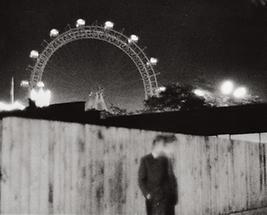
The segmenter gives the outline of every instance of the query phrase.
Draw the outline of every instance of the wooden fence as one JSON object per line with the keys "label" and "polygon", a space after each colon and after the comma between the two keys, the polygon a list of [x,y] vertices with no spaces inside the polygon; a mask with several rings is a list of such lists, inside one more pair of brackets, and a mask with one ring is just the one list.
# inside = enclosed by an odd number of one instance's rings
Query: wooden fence
{"label": "wooden fence", "polygon": [[[152,140],[158,132],[99,126],[25,119],[12,117],[3,119],[2,123],[1,160],[1,214],[75,214],[100,215],[104,214],[117,215],[145,215],[144,199],[137,185],[137,173],[141,156],[149,152]],[[265,143],[255,143],[210,137],[204,137],[176,134],[177,141],[175,150],[176,154],[174,167],[178,183],[179,202],[176,208],[176,214],[183,215],[212,215],[227,214],[267,207],[267,172],[266,159],[267,148]]]}

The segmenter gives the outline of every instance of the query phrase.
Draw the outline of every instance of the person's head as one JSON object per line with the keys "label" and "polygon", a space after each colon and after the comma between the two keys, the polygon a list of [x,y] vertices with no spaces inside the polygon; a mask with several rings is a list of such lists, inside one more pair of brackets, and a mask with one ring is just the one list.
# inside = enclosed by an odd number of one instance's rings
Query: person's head
{"label": "person's head", "polygon": [[173,151],[173,144],[171,144],[177,140],[177,139],[175,135],[171,134],[160,134],[155,137],[152,143],[152,152],[158,156],[170,156]]}

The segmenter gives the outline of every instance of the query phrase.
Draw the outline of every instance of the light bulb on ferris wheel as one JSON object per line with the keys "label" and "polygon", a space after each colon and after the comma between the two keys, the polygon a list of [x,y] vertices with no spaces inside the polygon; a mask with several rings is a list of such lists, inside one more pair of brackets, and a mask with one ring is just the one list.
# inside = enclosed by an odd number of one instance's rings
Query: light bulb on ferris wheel
{"label": "light bulb on ferris wheel", "polygon": [[114,23],[110,21],[106,21],[104,24],[104,29],[109,30],[113,28],[114,27]]}
{"label": "light bulb on ferris wheel", "polygon": [[29,57],[33,59],[37,59],[39,56],[39,52],[35,50],[32,50],[30,53]]}
{"label": "light bulb on ferris wheel", "polygon": [[157,65],[158,61],[158,59],[153,57],[152,56],[148,62],[147,61],[147,66],[153,65],[151,66],[153,66]]}
{"label": "light bulb on ferris wheel", "polygon": [[37,83],[37,87],[42,88],[44,88],[45,84],[44,86],[44,82],[40,81],[38,82]]}
{"label": "light bulb on ferris wheel", "polygon": [[58,36],[59,35],[59,31],[56,29],[51,29],[49,35],[51,38],[54,38]]}
{"label": "light bulb on ferris wheel", "polygon": [[86,23],[84,19],[77,19],[76,23],[76,27],[81,27],[85,26]]}
{"label": "light bulb on ferris wheel", "polygon": [[137,43],[139,39],[140,38],[136,35],[132,34],[128,40],[129,43],[133,43],[131,42]]}

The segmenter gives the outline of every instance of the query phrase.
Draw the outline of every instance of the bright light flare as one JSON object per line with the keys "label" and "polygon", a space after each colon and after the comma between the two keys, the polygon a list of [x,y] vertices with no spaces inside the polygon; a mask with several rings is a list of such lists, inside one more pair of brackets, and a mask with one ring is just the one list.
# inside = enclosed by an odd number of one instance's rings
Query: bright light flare
{"label": "bright light flare", "polygon": [[50,105],[51,95],[51,91],[49,90],[45,90],[42,88],[41,88],[37,90],[36,89],[32,89],[30,93],[30,96],[31,100],[35,101],[36,106],[39,107],[45,107]]}
{"label": "bright light flare", "polygon": [[247,89],[244,87],[238,87],[234,92],[233,94],[235,98],[241,99],[246,97],[247,93]]}
{"label": "bright light flare", "polygon": [[76,22],[76,27],[80,27],[85,26],[85,22],[86,23],[84,19],[78,19]]}
{"label": "bright light flare", "polygon": [[41,81],[40,80],[37,84],[37,87],[42,88],[45,86],[43,82]]}
{"label": "bright light flare", "polygon": [[35,50],[32,50],[30,53],[29,57],[33,59],[37,59],[39,56],[39,52]]}
{"label": "bright light flare", "polygon": [[161,86],[159,87],[155,90],[158,95],[162,92],[166,91],[166,87],[165,86]]}
{"label": "bright light flare", "polygon": [[133,36],[132,34],[128,40],[129,43],[133,43],[131,42],[137,43],[139,39],[139,37],[138,36],[133,34]]}
{"label": "bright light flare", "polygon": [[166,87],[164,86],[162,86],[157,89],[159,90],[157,91],[162,92],[166,90]]}
{"label": "bright light flare", "polygon": [[234,83],[232,81],[228,80],[229,81],[224,81],[222,84],[220,89],[223,94],[225,95],[229,95],[233,92],[234,88]]}
{"label": "bright light flare", "polygon": [[108,30],[113,28],[114,27],[114,23],[110,21],[106,21],[104,24],[104,29]]}
{"label": "bright light flare", "polygon": [[17,110],[21,110],[25,109],[25,106],[20,103],[19,101],[14,101],[16,102],[9,104],[11,103],[0,102],[0,111],[10,111]]}
{"label": "bright light flare", "polygon": [[205,96],[205,92],[203,90],[199,89],[196,89],[192,92],[194,92],[194,94],[200,97],[201,97]]}
{"label": "bright light flare", "polygon": [[49,34],[51,38],[56,37],[59,35],[59,31],[56,29],[51,29]]}
{"label": "bright light flare", "polygon": [[20,84],[21,87],[26,87],[24,88],[29,87],[29,81],[23,80],[22,80]]}
{"label": "bright light flare", "polygon": [[150,62],[147,62],[148,67],[150,65],[154,66],[157,65],[158,61],[158,59],[153,57],[151,57],[149,61]]}

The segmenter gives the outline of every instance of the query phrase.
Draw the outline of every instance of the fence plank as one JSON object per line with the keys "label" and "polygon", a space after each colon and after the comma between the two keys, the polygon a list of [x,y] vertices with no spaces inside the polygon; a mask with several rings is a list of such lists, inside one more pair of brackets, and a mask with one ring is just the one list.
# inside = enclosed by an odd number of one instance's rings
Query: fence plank
{"label": "fence plank", "polygon": [[51,124],[46,121],[42,121],[40,125],[39,130],[42,131],[39,136],[40,144],[40,173],[41,177],[40,178],[40,196],[39,213],[49,214],[49,146],[50,138],[49,140],[50,125]]}
{"label": "fence plank", "polygon": [[64,187],[65,182],[66,178],[64,177],[65,173],[65,159],[64,161],[65,146],[63,140],[62,140],[64,136],[64,127],[59,122],[55,122],[55,128],[54,126],[55,131],[54,136],[55,141],[54,146],[54,170],[53,177],[54,175],[53,182],[54,191],[53,194],[54,194],[53,199],[53,210],[54,214],[61,214],[65,212],[65,202],[64,204],[65,196],[65,192],[67,192]]}
{"label": "fence plank", "polygon": [[39,121],[31,120],[29,122],[30,130],[28,142],[30,149],[30,188],[29,186],[30,191],[29,196],[30,194],[30,200],[29,198],[30,203],[30,207],[29,209],[31,214],[38,214],[40,211],[40,195],[41,165],[41,146],[40,135],[43,131],[39,130],[41,126]]}

